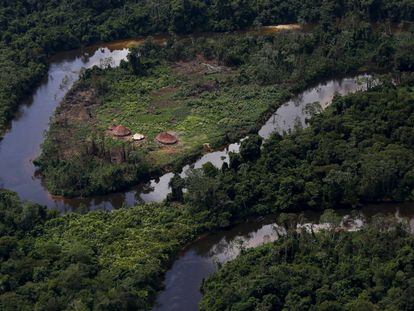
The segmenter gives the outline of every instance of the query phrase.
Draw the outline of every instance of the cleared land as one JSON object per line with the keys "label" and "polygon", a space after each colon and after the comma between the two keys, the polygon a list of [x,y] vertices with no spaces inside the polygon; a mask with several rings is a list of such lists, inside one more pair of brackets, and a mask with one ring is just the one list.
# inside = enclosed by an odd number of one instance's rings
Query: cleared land
{"label": "cleared land", "polygon": [[[278,86],[265,86],[254,83],[240,83],[240,67],[226,65],[220,61],[197,54],[190,59],[174,61],[163,61],[153,67],[150,72],[144,75],[137,75],[125,68],[119,68],[103,70],[96,68],[88,72],[84,76],[67,95],[57,110],[53,119],[43,147],[43,153],[38,162],[46,178],[46,183],[51,192],[58,195],[87,195],[91,193],[114,191],[165,171],[173,170],[205,152],[222,146],[241,137],[254,130],[272,106],[278,105],[288,95]],[[65,170],[74,170],[61,163],[84,162],[85,158],[94,158],[94,167],[79,171],[80,177],[87,171],[91,172],[98,166],[112,167],[106,177],[113,180],[114,170],[123,170],[119,175],[123,175],[118,187],[104,185],[97,190],[83,192],[82,182],[76,187],[80,190],[61,191],[69,182],[65,178]],[[169,132],[178,138],[177,144],[163,145],[155,139],[160,132]],[[131,135],[120,137],[113,135],[111,128],[118,125],[123,125],[131,131]],[[139,141],[133,141],[133,134],[142,134],[145,138]],[[60,171],[47,169],[59,166],[64,168]],[[50,161],[50,155],[56,158],[56,162]],[[101,171],[98,175],[101,180],[103,175]]]}

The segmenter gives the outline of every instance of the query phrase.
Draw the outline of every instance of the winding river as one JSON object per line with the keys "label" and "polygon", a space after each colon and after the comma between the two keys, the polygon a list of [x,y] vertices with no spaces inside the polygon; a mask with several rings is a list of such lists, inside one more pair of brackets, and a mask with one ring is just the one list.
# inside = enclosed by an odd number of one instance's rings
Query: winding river
{"label": "winding river", "polygon": [[[0,143],[0,187],[12,190],[18,193],[23,200],[34,202],[65,212],[77,208],[82,205],[92,210],[100,209],[109,210],[134,205],[139,202],[160,202],[165,199],[169,191],[168,182],[174,174],[168,173],[144,185],[140,185],[128,191],[90,198],[82,198],[66,199],[52,196],[42,184],[41,179],[36,177],[36,169],[32,162],[40,154],[40,147],[44,137],[44,133],[48,128],[49,121],[55,110],[67,92],[78,79],[83,68],[90,68],[94,66],[118,66],[122,60],[126,59],[129,46],[142,42],[144,40],[126,40],[100,46],[93,46],[83,51],[78,50],[59,54],[52,58],[48,74],[33,94],[20,108],[16,118],[12,121],[10,129]],[[332,100],[335,93],[346,94],[364,88],[365,84],[360,84],[360,77],[328,81],[318,85],[304,92],[296,98],[288,102],[276,111],[259,131],[260,136],[267,138],[274,130],[283,133],[298,125],[305,126],[304,120],[309,116],[309,112],[306,108],[309,103],[319,102],[323,108]],[[184,167],[181,174],[185,175],[189,168],[199,168],[205,163],[210,161],[219,168],[227,160],[229,152],[238,150],[239,142],[227,146],[224,150],[208,153],[192,164]],[[158,42],[162,42],[165,38],[157,37]]]}
{"label": "winding river", "polygon": [[[163,200],[168,192],[168,182],[173,174],[167,174],[145,185],[140,185],[129,191],[90,198],[83,198],[67,199],[52,196],[42,184],[41,179],[36,177],[36,169],[32,162],[39,154],[45,131],[47,131],[50,119],[58,105],[68,91],[78,79],[83,69],[95,66],[118,66],[122,60],[126,60],[129,47],[142,43],[145,38],[118,41],[91,46],[86,49],[60,53],[51,58],[48,73],[30,98],[21,105],[17,114],[0,144],[0,187],[16,191],[23,200],[34,202],[65,212],[81,206],[85,206],[92,210],[100,209],[109,210],[126,206],[132,206],[139,202],[158,202]],[[265,27],[259,30],[242,31],[241,33],[260,34],[268,34],[288,30],[298,31],[302,28],[298,25],[281,25]],[[166,42],[166,36],[155,36],[155,40],[160,43]],[[195,167],[208,160],[208,156],[195,163]],[[217,34],[206,34],[212,36]]]}
{"label": "winding river", "polygon": [[[126,192],[91,198],[69,199],[57,198],[50,195],[36,176],[35,168],[32,162],[39,154],[44,135],[55,109],[70,88],[77,80],[83,68],[90,68],[94,66],[118,66],[126,57],[130,46],[144,41],[139,39],[121,41],[89,47],[85,50],[60,53],[51,59],[48,75],[44,79],[30,98],[21,106],[17,115],[0,144],[0,188],[10,189],[18,193],[22,199],[39,203],[63,212],[69,211],[82,205],[92,210],[99,209],[109,210],[126,206],[131,206],[139,202],[158,202],[164,200],[169,191],[168,183],[173,173],[169,173]],[[203,278],[217,270],[218,264],[232,259],[239,254],[241,247],[252,247],[277,239],[275,216],[241,224],[222,232],[202,238],[185,249],[167,273],[165,281],[165,289],[159,296],[154,310],[197,310],[197,305],[201,297],[199,289]],[[368,75],[328,81],[312,87],[279,108],[260,129],[259,134],[266,139],[272,132],[285,133],[297,127],[306,127],[306,119],[310,117],[312,108],[317,107],[312,103],[319,102],[321,109],[329,105],[335,93],[346,94],[367,88]],[[414,205],[390,205],[384,204],[364,207],[357,215],[350,215],[350,211],[341,211],[345,221],[343,225],[348,230],[358,229],[363,223],[370,220],[373,215],[378,213],[391,216],[401,220],[405,219],[410,225],[411,230],[414,231]],[[229,152],[238,151],[240,142],[229,145],[225,149],[206,154],[193,164],[184,167],[181,173],[184,177],[190,168],[200,168],[204,163],[211,162],[218,167],[228,160]],[[307,224],[317,226],[326,224],[320,224],[320,214],[313,212],[304,213]],[[281,30],[278,28],[266,28],[265,33]],[[166,38],[158,37],[156,39],[162,42]]]}

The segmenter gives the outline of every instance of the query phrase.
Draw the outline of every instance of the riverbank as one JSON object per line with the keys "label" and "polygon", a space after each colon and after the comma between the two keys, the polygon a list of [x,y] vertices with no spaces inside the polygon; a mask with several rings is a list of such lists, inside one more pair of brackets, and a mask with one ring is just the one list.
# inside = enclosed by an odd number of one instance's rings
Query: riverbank
{"label": "riverbank", "polygon": [[[249,209],[243,210],[235,209],[223,193],[221,180],[231,187],[233,182],[229,177],[233,172],[226,170],[223,175],[210,168],[202,174],[190,177],[188,191],[185,196],[186,204],[149,204],[111,212],[90,212],[85,215],[71,214],[60,216],[37,206],[23,204],[11,193],[2,193],[0,197],[1,217],[3,224],[2,242],[7,243],[5,258],[9,273],[8,278],[11,282],[6,293],[0,296],[0,304],[6,308],[19,302],[21,306],[44,305],[52,301],[55,306],[66,306],[71,303],[92,309],[96,305],[110,307],[113,303],[125,307],[138,305],[150,310],[158,291],[163,288],[162,279],[181,249],[200,234],[228,227],[237,220],[245,219],[251,215],[264,215],[270,211],[256,205],[251,208],[246,204],[236,204]],[[326,119],[325,125],[344,125],[338,129],[349,128],[342,122],[361,122],[376,130],[380,130],[381,126],[371,127],[370,124],[387,115],[405,122],[413,118],[400,118],[400,113],[407,117],[412,109],[412,90],[406,85],[395,90],[392,85],[385,84],[371,90],[335,100],[332,108],[318,116],[316,120]],[[171,290],[170,280],[174,279],[174,273],[184,266],[191,269],[191,265],[179,265],[189,258],[197,265],[207,263],[207,269],[202,271],[193,281],[198,282],[216,270],[214,254],[225,257],[225,250],[234,251],[233,255],[237,255],[241,244],[237,239],[224,240],[224,247],[221,233],[211,236],[214,243],[210,245],[204,244],[208,237],[188,246],[184,255],[167,275],[166,289]],[[286,154],[295,155],[289,148],[292,134],[282,139],[287,143],[273,149],[278,155],[287,159]],[[189,299],[179,300],[177,310],[182,310],[182,305],[196,306],[201,295],[198,291]],[[265,232],[272,229],[271,224],[257,236],[258,241],[251,241],[254,246],[272,239]],[[167,291],[159,298],[170,306],[170,299],[176,297],[177,291]],[[254,182],[257,187],[249,187],[249,192],[264,189],[259,183],[255,183],[248,169],[245,182]],[[212,257],[207,257],[207,261],[199,260],[200,256],[194,254],[201,246],[201,259],[204,246],[208,255],[212,249]],[[403,136],[391,135],[395,144],[410,144]],[[385,140],[366,131],[357,131],[380,142]],[[331,123],[331,112],[342,109],[335,122]],[[246,156],[246,139],[240,148],[240,155]],[[398,220],[408,212],[402,208],[395,216]],[[309,130],[319,130],[318,122],[313,122]],[[21,266],[30,261],[32,268],[27,271]],[[412,161],[397,161],[403,165],[412,166]],[[392,115],[382,107],[388,102]],[[362,114],[358,109],[364,108],[373,113]],[[292,172],[288,167],[284,170],[275,167],[278,172]],[[325,206],[312,206],[313,213]],[[24,278],[19,278],[17,272],[24,270]],[[216,178],[215,182],[206,181],[205,177]],[[404,124],[390,122],[396,126],[404,128]],[[183,276],[191,275],[191,270],[185,270]],[[268,176],[257,169],[262,179]],[[240,172],[231,162],[230,169]],[[237,227],[229,230],[237,236]],[[326,135],[331,136],[332,132],[325,128]],[[250,159],[252,165],[262,162]],[[302,165],[299,172],[308,172]],[[271,145],[266,145],[265,150],[272,150]],[[341,138],[345,143],[351,136]],[[396,102],[389,101],[387,96],[394,98]],[[310,159],[319,159],[315,153]],[[380,176],[382,181],[387,182],[384,176]],[[407,159],[413,159],[410,152]],[[404,177],[403,182],[411,181]],[[236,190],[245,188],[235,186]],[[315,176],[313,182],[319,182]],[[280,211],[273,205],[274,211]],[[351,159],[352,151],[347,156]],[[16,247],[23,246],[23,251]],[[269,196],[262,195],[263,200]],[[290,195],[293,199],[299,196]]]}
{"label": "riverbank", "polygon": [[[253,253],[255,248],[264,249],[284,235],[284,222],[280,215],[273,215],[241,223],[216,233],[208,235],[186,247],[166,274],[164,283],[165,287],[157,297],[157,301],[153,309],[157,311],[179,311],[184,309],[191,311],[199,310],[199,303],[203,296],[201,290],[202,284],[207,284],[206,279],[212,283],[222,276],[222,267],[226,272],[230,269],[229,265],[234,266],[232,260],[243,261],[246,254]],[[382,204],[380,205],[369,205],[357,210],[338,210],[333,213],[329,211],[325,213],[313,211],[304,211],[300,214],[289,214],[291,221],[291,228],[296,225],[299,233],[302,228],[313,228],[314,232],[330,228],[341,226],[343,231],[349,231],[362,230],[365,226],[377,223],[379,219],[383,219],[388,224],[400,223],[405,227],[410,226],[410,233],[414,232],[414,214],[413,204]],[[202,301],[209,301],[215,292],[206,285],[204,287],[208,294]],[[226,282],[219,287],[226,287]],[[241,253],[242,258],[238,259]]]}
{"label": "riverbank", "polygon": [[[118,67],[121,60],[126,60],[128,49],[122,46],[123,42],[116,42],[115,47],[110,44],[86,50],[86,53],[80,50],[75,50],[55,55],[51,61],[48,74],[28,102],[22,106],[12,125],[11,129],[5,136],[0,149],[0,187],[11,189],[19,193],[21,198],[44,205],[65,212],[84,206],[88,207],[92,210],[97,209],[108,210],[125,206],[134,206],[136,202],[161,201],[165,198],[164,193],[160,195],[154,193],[149,189],[149,185],[139,185],[130,191],[102,196],[96,196],[88,198],[62,199],[51,196],[45,188],[39,178],[33,178],[39,175],[32,162],[40,153],[40,146],[44,139],[43,135],[49,127],[49,119],[70,88],[79,78],[82,68],[90,68],[96,65],[108,64],[108,58],[112,67]],[[151,184],[158,183],[158,180],[152,180]]]}
{"label": "riverbank", "polygon": [[[242,249],[258,246],[275,240],[278,236],[274,229],[276,225],[282,226],[284,222],[277,222],[275,216],[238,222],[220,229],[217,222],[204,221],[205,211],[196,211],[187,205],[148,204],[110,212],[97,211],[80,214],[59,215],[55,212],[33,204],[22,204],[15,194],[0,190],[1,242],[3,246],[2,258],[1,272],[5,279],[5,291],[0,294],[0,306],[6,310],[18,304],[22,309],[48,305],[62,308],[72,304],[91,309],[98,305],[103,308],[109,308],[115,304],[125,309],[134,307],[151,310],[157,296],[156,310],[196,310],[201,295],[199,288],[203,279],[217,270],[217,262],[224,263],[235,258]],[[363,209],[360,215],[355,210],[340,211],[340,218],[346,219],[346,223],[363,223],[379,212],[385,217],[394,217],[399,221],[406,218],[412,224],[414,216],[408,206],[388,205]],[[303,225],[313,224],[317,229],[319,222],[332,221],[332,217],[321,217],[321,212],[305,211],[299,222]]]}
{"label": "riverbank", "polygon": [[[210,38],[199,37],[196,41],[178,40],[163,48],[150,41],[138,49],[147,72],[135,72],[131,62],[120,68],[91,71],[78,87],[80,94],[97,94],[94,106],[75,93],[75,104],[62,106],[57,112],[43,146],[43,152],[38,161],[48,189],[55,195],[72,196],[88,196],[116,191],[127,188],[155,174],[168,171],[175,171],[207,150],[214,149],[258,130],[258,125],[270,111],[274,111],[288,98],[316,81],[336,73],[343,73],[358,70],[375,70],[384,69],[378,64],[373,64],[372,59],[376,57],[370,42],[364,42],[358,55],[345,55],[340,59],[320,57],[325,43],[311,41],[318,37],[320,29],[307,33],[284,32],[263,37],[232,35]],[[130,130],[131,136],[135,133],[145,136],[141,142],[131,142],[131,137],[121,139],[108,136],[108,127],[122,124]],[[179,139],[175,145],[164,146],[155,141],[155,136],[159,133],[169,131]],[[285,49],[285,56],[266,55],[269,42],[274,45],[274,49]],[[372,44],[381,40],[378,33],[373,33]],[[303,47],[313,44],[310,53],[303,53]],[[297,62],[288,62],[289,57],[297,58]],[[273,69],[263,67],[264,62]],[[228,47],[227,51],[222,50],[223,45]],[[76,103],[80,104],[80,110],[76,108]],[[297,46],[294,50],[286,47]]]}
{"label": "riverbank", "polygon": [[[56,113],[43,146],[43,154],[37,162],[40,166],[48,187],[53,194],[70,196],[100,194],[118,190],[145,180],[144,176],[178,169],[203,153],[222,146],[227,142],[244,136],[253,129],[269,108],[281,102],[287,95],[270,86],[261,87],[252,83],[242,85],[237,80],[240,69],[217,58],[206,58],[202,49],[199,54],[189,49],[201,49],[199,42],[197,47],[188,47],[182,54],[193,54],[173,61],[166,60],[164,55],[157,55],[153,61],[158,63],[148,74],[136,76],[129,68],[109,69],[103,72],[98,71],[81,81],[74,90],[70,92]],[[124,171],[134,171],[142,176],[131,177],[115,180],[108,186],[93,188],[87,186],[70,189],[71,185],[62,185],[55,173],[58,167],[66,166],[76,157],[78,162],[84,161],[80,157],[89,161],[93,156],[97,161],[96,170],[106,165],[108,173],[112,164],[116,164],[115,172],[121,172],[120,166],[131,164],[129,158],[134,158],[134,164]],[[172,145],[162,145],[154,139],[161,132],[173,132],[179,142]],[[107,128],[121,124],[127,127],[132,135],[117,139],[111,135]],[[143,140],[135,142],[131,140],[134,133],[142,134]],[[87,169],[81,171],[90,175],[102,175]],[[164,49],[163,54],[172,53],[175,47]],[[191,42],[181,39],[177,45],[186,45]],[[216,46],[225,39],[221,38],[212,44]],[[226,39],[234,40],[234,35],[226,35]],[[96,90],[103,85],[108,87],[104,90]],[[213,40],[210,38],[203,38],[199,40]],[[95,180],[93,184],[97,185],[101,183]],[[75,171],[72,165],[70,171]]]}
{"label": "riverbank", "polygon": [[414,238],[404,226],[387,219],[387,230],[378,223],[371,224],[355,232],[328,230],[324,232],[297,232],[293,219],[291,224],[287,222],[283,229],[289,231],[288,236],[283,236],[276,242],[245,251],[238,258],[222,267],[218,273],[203,282],[202,289],[204,295],[198,310],[233,310],[237,308],[277,310],[298,308],[302,310],[318,309],[337,310],[385,310],[392,309],[403,310],[411,307],[410,294],[412,288],[408,280],[412,280],[414,272],[412,266],[407,264],[408,258],[413,255]]}

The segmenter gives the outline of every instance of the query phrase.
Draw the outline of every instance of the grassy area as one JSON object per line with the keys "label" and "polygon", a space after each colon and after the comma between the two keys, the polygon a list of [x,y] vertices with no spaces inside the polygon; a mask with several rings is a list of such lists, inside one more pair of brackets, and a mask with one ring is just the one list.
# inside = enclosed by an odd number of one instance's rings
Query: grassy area
{"label": "grassy area", "polygon": [[[204,66],[195,61],[191,61],[184,65],[174,64],[158,67],[151,76],[132,79],[130,73],[125,73],[122,69],[108,71],[105,75],[105,79],[108,83],[109,89],[103,97],[102,104],[93,111],[96,116],[96,129],[103,133],[110,124],[122,124],[128,127],[134,133],[141,133],[147,138],[137,147],[145,153],[145,159],[153,166],[161,168],[171,164],[180,159],[188,157],[201,151],[204,143],[214,146],[221,146],[226,136],[233,128],[239,130],[233,135],[242,136],[257,124],[272,103],[278,102],[280,94],[275,87],[260,87],[256,85],[240,85],[233,81],[238,71],[225,67],[224,72],[212,74],[205,74]],[[155,136],[162,131],[175,132],[180,142],[172,146],[162,146],[155,141]],[[192,66],[192,71],[186,70],[187,66]],[[116,138],[112,143],[116,144]]]}
{"label": "grassy area", "polygon": [[[131,51],[128,63],[124,62],[119,68],[102,70],[98,68],[87,71],[58,109],[44,143],[42,155],[37,161],[49,190],[55,195],[72,196],[101,194],[120,190],[147,179],[164,171],[177,169],[202,153],[206,145],[216,149],[258,130],[266,114],[280,105],[292,95],[321,80],[360,71],[393,70],[403,71],[410,60],[411,35],[403,33],[395,36],[381,30],[375,31],[369,24],[350,21],[334,27],[328,36],[323,28],[316,28],[310,32],[282,32],[268,36],[240,35],[228,35],[179,40],[172,38],[162,47],[149,40]],[[146,138],[141,142],[134,142],[127,138],[115,138],[108,132],[108,125],[125,125],[134,133],[144,134]],[[178,144],[167,146],[158,144],[154,139],[157,134],[164,131],[173,132],[178,138]],[[384,48],[392,51],[383,57]]]}
{"label": "grassy area", "polygon": [[[247,83],[240,82],[241,72],[240,66],[231,66],[213,57],[209,58],[193,50],[193,55],[172,60],[159,56],[153,57],[157,60],[146,73],[137,75],[128,66],[103,70],[96,68],[86,72],[82,78],[68,94],[55,114],[43,146],[43,153],[37,162],[40,166],[46,179],[46,184],[52,193],[67,196],[86,195],[115,191],[164,171],[179,167],[200,155],[208,149],[221,147],[255,130],[271,107],[276,108],[289,94],[279,85],[262,85],[255,80]],[[109,125],[125,125],[134,133],[144,134],[145,140],[137,142],[132,141],[131,136],[124,138],[114,137],[108,130]],[[156,135],[167,131],[173,133],[178,137],[178,143],[171,145],[162,145],[155,140]],[[87,190],[84,181],[85,171],[90,173],[93,185]],[[85,163],[82,168],[74,168],[74,162]],[[218,45],[218,39],[210,39],[211,44]],[[109,185],[104,182],[104,178],[111,181]],[[102,167],[108,168],[106,172],[102,172]],[[68,189],[66,185],[76,183]],[[78,176],[73,176],[74,171],[78,172]]]}

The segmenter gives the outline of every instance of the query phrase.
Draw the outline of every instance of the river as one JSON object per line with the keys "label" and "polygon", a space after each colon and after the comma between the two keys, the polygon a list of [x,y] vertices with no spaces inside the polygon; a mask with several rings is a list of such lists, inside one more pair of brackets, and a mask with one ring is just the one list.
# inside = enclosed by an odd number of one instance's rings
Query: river
{"label": "river", "polygon": [[[183,250],[166,275],[164,284],[165,288],[159,295],[153,311],[196,311],[202,295],[200,289],[203,279],[217,271],[219,265],[235,258],[241,250],[254,247],[276,240],[278,236],[276,230],[281,231],[276,221],[275,215],[236,225],[229,229],[202,238]],[[407,223],[412,233],[414,233],[414,204],[382,204],[365,206],[359,211],[341,210],[337,211],[342,218],[341,228],[350,231],[360,229],[364,224],[371,221],[377,213]],[[319,221],[322,213],[305,211],[302,218],[303,222],[300,226],[308,227],[313,226],[314,231],[325,228],[330,224]]]}
{"label": "river", "polygon": [[[76,82],[83,68],[90,68],[95,65],[106,66],[118,66],[128,53],[128,47],[141,43],[142,39],[133,39],[92,46],[83,51],[79,50],[58,54],[51,59],[48,75],[40,84],[33,94],[20,108],[8,131],[0,143],[0,188],[6,188],[17,192],[22,199],[42,204],[65,212],[83,205],[92,210],[99,209],[109,210],[126,206],[131,206],[138,202],[162,201],[169,192],[168,183],[173,174],[169,173],[129,191],[85,199],[64,199],[51,196],[36,176],[32,161],[40,154],[40,146],[44,138],[44,133],[48,128],[49,121],[56,108],[72,85]],[[197,304],[201,297],[199,289],[203,278],[217,270],[217,263],[223,263],[232,259],[239,254],[241,247],[252,247],[277,239],[275,217],[270,217],[244,223],[224,231],[202,238],[185,249],[180,255],[166,275],[165,289],[159,296],[154,310],[197,310]],[[306,120],[311,114],[312,103],[319,102],[322,109],[329,105],[335,93],[346,94],[364,89],[368,86],[363,80],[369,78],[367,75],[328,81],[311,88],[284,104],[268,119],[258,133],[265,139],[273,132],[283,133],[288,132],[298,126],[302,127],[306,126]],[[414,205],[391,205],[366,206],[356,215],[349,216],[350,211],[342,211],[342,215],[349,220],[347,229],[357,229],[377,213],[407,220],[414,232]],[[184,177],[189,168],[200,168],[204,163],[211,162],[219,168],[228,158],[229,152],[239,150],[239,142],[229,145],[225,149],[206,154],[192,165],[185,166],[181,173]],[[305,212],[305,217],[308,225],[319,223],[320,213]],[[279,31],[279,29],[265,28],[265,33]],[[156,39],[162,42],[166,38],[158,37]]]}
{"label": "river", "polygon": [[[138,38],[93,45],[85,49],[59,53],[51,58],[48,73],[32,95],[20,107],[16,116],[11,123],[10,128],[0,143],[0,187],[12,190],[18,193],[21,199],[41,204],[65,212],[84,206],[92,210],[100,209],[109,210],[134,205],[139,202],[158,202],[163,200],[168,192],[168,182],[173,174],[167,174],[145,185],[140,185],[128,191],[90,198],[84,198],[66,199],[52,196],[42,184],[41,179],[36,177],[36,169],[32,162],[40,153],[40,147],[44,139],[44,134],[48,128],[50,119],[58,105],[68,91],[78,79],[83,69],[95,66],[119,66],[121,60],[126,60],[129,47],[143,43],[145,38]],[[253,35],[274,33],[280,31],[301,29],[300,25],[281,25],[265,27],[259,30],[242,31],[241,33],[249,33]],[[166,42],[167,36],[155,36],[154,39],[159,43]],[[205,35],[213,36],[218,34],[197,34],[194,36]],[[206,161],[205,157],[200,161]]]}
{"label": "river", "polygon": [[[62,53],[52,58],[48,74],[31,97],[20,108],[16,117],[12,122],[11,127],[0,143],[0,187],[12,190],[18,193],[23,200],[34,202],[65,212],[75,209],[82,205],[92,210],[100,209],[109,210],[144,202],[160,202],[164,200],[169,192],[168,184],[173,174],[168,173],[143,185],[139,185],[128,191],[89,198],[77,198],[71,199],[55,197],[51,195],[43,185],[41,179],[36,177],[36,169],[32,162],[40,154],[40,147],[49,124],[49,120],[67,92],[78,79],[82,69],[96,66],[118,66],[122,60],[126,59],[128,52],[128,46],[142,42],[142,40],[127,40],[122,42],[118,41],[108,45],[91,47],[85,51],[75,51]],[[258,133],[266,139],[273,131],[285,132],[299,125],[304,126],[305,118],[309,117],[309,112],[306,108],[309,103],[319,102],[323,108],[331,101],[335,93],[346,94],[365,88],[365,84],[360,84],[360,77],[328,81],[311,88],[280,107],[268,120]],[[189,168],[200,168],[204,163],[211,162],[219,168],[228,158],[229,152],[238,151],[239,142],[227,146],[224,150],[208,153],[194,163],[183,168],[181,175],[185,175]],[[164,40],[158,36],[159,41]]]}

